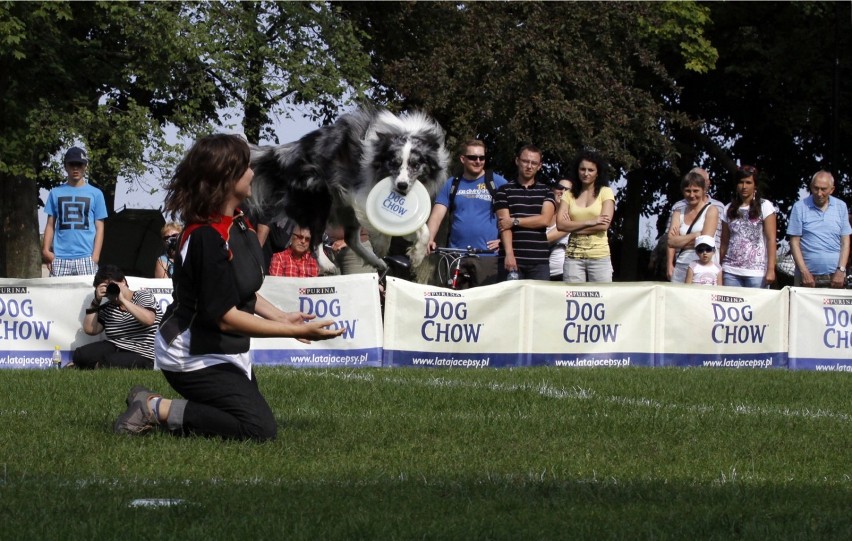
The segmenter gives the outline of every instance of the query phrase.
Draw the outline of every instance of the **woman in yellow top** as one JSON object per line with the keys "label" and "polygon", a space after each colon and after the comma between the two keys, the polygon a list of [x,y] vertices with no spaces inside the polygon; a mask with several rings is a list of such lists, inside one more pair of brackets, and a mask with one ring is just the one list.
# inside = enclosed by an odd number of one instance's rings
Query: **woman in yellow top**
{"label": "woman in yellow top", "polygon": [[564,267],[563,280],[570,283],[587,282],[612,282],[612,267],[607,234],[615,209],[614,195],[607,179],[606,165],[601,156],[592,151],[584,150],[575,159],[573,170],[576,176],[576,180],[569,191],[564,191],[557,215],[557,229],[571,234],[567,245]]}

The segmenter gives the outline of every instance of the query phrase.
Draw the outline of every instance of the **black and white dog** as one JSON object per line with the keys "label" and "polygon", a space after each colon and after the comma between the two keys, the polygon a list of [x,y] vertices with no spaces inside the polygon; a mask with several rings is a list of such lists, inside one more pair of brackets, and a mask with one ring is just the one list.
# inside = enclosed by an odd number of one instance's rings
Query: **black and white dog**
{"label": "black and white dog", "polygon": [[[338,119],[334,124],[317,129],[298,140],[284,145],[252,147],[252,167],[255,174],[249,204],[274,222],[288,218],[311,230],[312,248],[320,243],[328,222],[344,227],[346,244],[366,262],[381,270],[387,266],[376,254],[385,255],[391,239],[372,228],[366,216],[365,205],[369,192],[376,183],[390,175],[395,190],[405,196],[416,182],[422,183],[433,199],[445,177],[449,159],[443,130],[434,120],[423,114],[415,112],[397,116],[388,111],[359,109]],[[429,230],[424,226],[406,238],[414,242],[409,251],[412,265],[417,266],[425,256]],[[375,254],[363,248],[360,241],[360,229],[363,225],[369,232]]]}

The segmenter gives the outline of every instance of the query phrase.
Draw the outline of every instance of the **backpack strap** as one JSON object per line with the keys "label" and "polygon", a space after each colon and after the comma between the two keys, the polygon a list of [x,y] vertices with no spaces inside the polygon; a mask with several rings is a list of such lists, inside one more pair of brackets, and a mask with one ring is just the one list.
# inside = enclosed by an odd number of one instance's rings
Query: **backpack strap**
{"label": "backpack strap", "polygon": [[[448,242],[452,232],[453,214],[455,207],[455,198],[461,179],[460,175],[453,178],[450,190],[448,211],[449,221],[447,237]],[[484,178],[486,187],[491,197],[491,211],[494,215],[494,204],[496,193],[496,185],[494,179],[494,174],[492,170],[486,170]]]}

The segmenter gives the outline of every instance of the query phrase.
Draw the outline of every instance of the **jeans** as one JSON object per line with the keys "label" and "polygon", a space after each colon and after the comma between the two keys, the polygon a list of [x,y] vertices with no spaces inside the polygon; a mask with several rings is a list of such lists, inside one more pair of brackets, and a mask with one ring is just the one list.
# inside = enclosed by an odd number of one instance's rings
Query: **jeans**
{"label": "jeans", "polygon": [[[519,275],[519,279],[528,279],[549,281],[550,275],[549,262],[546,260],[540,263],[528,264],[517,264],[517,270]],[[505,268],[505,262],[503,257],[498,257],[497,268],[497,281],[501,282],[505,281],[508,273]]]}
{"label": "jeans", "polygon": [[730,286],[752,288],[761,288],[765,287],[764,276],[742,276],[723,271],[723,282],[724,286]]}
{"label": "jeans", "polygon": [[568,283],[601,282],[612,282],[612,277],[613,271],[610,257],[595,259],[574,259],[566,256],[563,271],[563,280]]}

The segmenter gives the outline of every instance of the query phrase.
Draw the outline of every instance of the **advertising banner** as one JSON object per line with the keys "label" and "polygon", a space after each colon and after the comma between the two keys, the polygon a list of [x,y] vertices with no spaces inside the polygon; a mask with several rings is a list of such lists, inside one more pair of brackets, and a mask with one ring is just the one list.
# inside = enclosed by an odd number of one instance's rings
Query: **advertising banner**
{"label": "advertising banner", "polygon": [[785,291],[749,288],[668,284],[656,286],[661,293],[657,309],[657,366],[690,366],[748,368],[784,367],[787,363],[788,296]]}
{"label": "advertising banner", "polygon": [[790,288],[790,324],[789,369],[852,372],[852,291],[836,289]]}
{"label": "advertising banner", "polygon": [[654,324],[655,318],[655,288],[646,284],[574,284],[539,282],[529,281],[527,286],[531,309],[526,315],[530,320],[530,336],[531,364],[572,367],[622,366],[653,366],[655,346]]}
{"label": "advertising banner", "polygon": [[319,320],[334,320],[334,328],[344,328],[344,334],[334,339],[306,344],[291,338],[274,338],[252,339],[252,359],[255,364],[312,367],[340,367],[381,366],[383,333],[377,273],[367,273],[342,276],[328,276],[313,278],[299,278],[267,277],[260,291],[261,295],[284,311],[289,312],[297,311],[313,315]]}
{"label": "advertising banner", "polygon": [[490,286],[458,291],[388,278],[384,318],[384,365],[389,366],[459,367],[476,368],[531,365],[531,359],[527,345],[530,320],[526,315],[531,309],[524,294],[525,286],[519,281],[506,282]]}
{"label": "advertising banner", "polygon": [[81,329],[85,309],[91,304],[93,292],[92,277],[63,277],[48,279],[0,279],[0,368],[47,368],[51,366],[51,359],[55,347],[59,345],[63,365],[70,361],[70,352],[79,346],[98,340],[98,336],[88,336]]}

